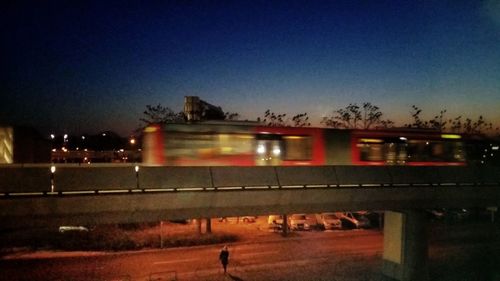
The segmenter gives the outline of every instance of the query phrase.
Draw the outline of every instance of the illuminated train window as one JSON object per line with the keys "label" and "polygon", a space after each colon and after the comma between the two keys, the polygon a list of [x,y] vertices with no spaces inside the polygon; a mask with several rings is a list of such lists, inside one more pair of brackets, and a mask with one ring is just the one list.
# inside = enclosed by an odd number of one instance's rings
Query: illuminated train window
{"label": "illuminated train window", "polygon": [[359,148],[360,152],[360,160],[363,161],[385,161],[384,143],[383,140],[379,139],[360,139],[358,144],[357,147]]}
{"label": "illuminated train window", "polygon": [[174,159],[180,157],[188,157],[196,159],[203,159],[223,156],[224,155],[231,155],[248,154],[252,153],[253,141],[252,135],[248,134],[232,134],[210,133],[193,133],[173,132],[175,133],[170,133],[166,139],[166,151],[165,153],[169,159]]}
{"label": "illuminated train window", "polygon": [[359,139],[357,146],[359,148],[361,161],[383,161],[389,164],[403,164],[407,162],[460,162],[465,161],[465,155],[463,143],[458,141],[428,140],[416,140],[400,141],[376,139]]}

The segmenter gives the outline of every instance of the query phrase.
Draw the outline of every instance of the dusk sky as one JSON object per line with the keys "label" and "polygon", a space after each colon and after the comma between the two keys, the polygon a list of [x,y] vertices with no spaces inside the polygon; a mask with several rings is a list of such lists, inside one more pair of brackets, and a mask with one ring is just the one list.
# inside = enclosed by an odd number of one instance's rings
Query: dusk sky
{"label": "dusk sky", "polygon": [[43,133],[94,133],[104,130],[114,130],[125,137],[140,125],[139,119],[147,105],[160,103],[177,111],[182,110],[184,95],[194,95],[227,111],[240,113],[243,119],[255,119],[267,109],[290,115],[307,112],[317,127],[321,118],[351,103],[371,102],[381,108],[386,117],[401,125],[409,121],[412,104],[423,109],[423,117],[430,119],[442,109],[447,109],[447,118],[461,115],[475,119],[480,115],[500,126],[500,1],[190,1],[11,1],[0,3],[1,55],[0,98],[0,124],[29,125],[36,127]]}

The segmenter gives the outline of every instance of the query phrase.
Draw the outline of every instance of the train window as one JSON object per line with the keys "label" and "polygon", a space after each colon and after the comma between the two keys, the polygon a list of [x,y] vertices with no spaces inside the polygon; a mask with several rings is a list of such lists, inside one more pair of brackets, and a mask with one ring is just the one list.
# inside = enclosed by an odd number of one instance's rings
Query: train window
{"label": "train window", "polygon": [[379,143],[365,143],[363,144],[359,144],[358,146],[360,149],[360,160],[363,161],[384,161],[383,144]]}
{"label": "train window", "polygon": [[460,162],[465,161],[465,155],[462,142],[456,142],[436,140],[412,140],[408,142],[408,160],[414,162]]}
{"label": "train window", "polygon": [[383,140],[379,139],[360,139],[358,145],[357,145],[360,151],[360,160],[363,161],[384,161],[384,145]]}
{"label": "train window", "polygon": [[283,136],[285,151],[283,158],[285,160],[312,160],[312,142],[311,137],[307,136]]}
{"label": "train window", "polygon": [[227,155],[246,154],[252,152],[254,139],[252,135],[248,134],[218,134],[218,142],[217,146],[221,155]]}
{"label": "train window", "polygon": [[386,158],[385,160],[387,164],[405,164],[407,159],[407,147],[406,143],[402,142],[394,142],[396,143],[390,142],[392,143],[386,143],[384,144],[385,148],[385,154]]}
{"label": "train window", "polygon": [[244,134],[222,134],[214,132],[201,133],[183,132],[171,132],[166,135],[166,152],[165,154],[169,160],[173,160],[181,158],[200,159],[208,159],[226,155],[249,154],[252,152],[253,142],[253,136]]}
{"label": "train window", "polygon": [[385,162],[389,164],[405,164],[407,156],[406,147],[406,143],[399,141],[394,142],[390,140],[374,139],[360,139],[357,146],[360,152],[360,160],[364,161]]}
{"label": "train window", "polygon": [[396,163],[398,148],[397,150],[397,145],[394,143],[387,143],[385,144],[386,158],[386,162],[390,164],[392,164]]}

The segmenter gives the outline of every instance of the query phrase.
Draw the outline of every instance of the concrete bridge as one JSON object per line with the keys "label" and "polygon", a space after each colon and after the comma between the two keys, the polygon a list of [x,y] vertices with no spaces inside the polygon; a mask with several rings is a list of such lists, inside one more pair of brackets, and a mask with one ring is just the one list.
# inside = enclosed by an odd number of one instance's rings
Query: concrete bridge
{"label": "concrete bridge", "polygon": [[386,210],[384,234],[384,274],[400,280],[426,280],[427,245],[425,208],[460,208],[498,206],[500,201],[500,167],[475,167],[339,166],[299,167],[155,167],[128,165],[4,165],[0,167],[0,229],[54,225],[87,225],[107,223],[127,223],[194,218],[204,218],[228,216],[303,213],[350,210]]}

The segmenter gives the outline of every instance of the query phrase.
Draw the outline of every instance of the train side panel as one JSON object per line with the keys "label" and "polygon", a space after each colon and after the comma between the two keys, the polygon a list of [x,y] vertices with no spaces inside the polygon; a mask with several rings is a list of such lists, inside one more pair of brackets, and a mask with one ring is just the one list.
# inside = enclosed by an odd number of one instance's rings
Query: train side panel
{"label": "train side panel", "polygon": [[219,124],[167,124],[162,126],[161,131],[149,132],[145,131],[143,150],[144,164],[151,165],[192,166],[249,166],[254,165],[253,149],[254,145],[254,138],[248,126],[239,126]]}
{"label": "train side panel", "polygon": [[150,125],[144,129],[142,153],[143,164],[148,165],[155,166],[164,165],[166,164],[165,157],[165,150],[164,146],[163,133],[162,129],[160,125]]}

